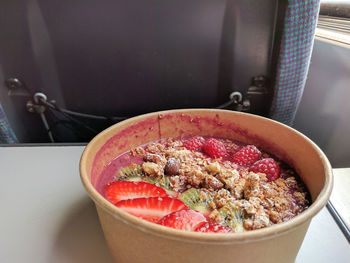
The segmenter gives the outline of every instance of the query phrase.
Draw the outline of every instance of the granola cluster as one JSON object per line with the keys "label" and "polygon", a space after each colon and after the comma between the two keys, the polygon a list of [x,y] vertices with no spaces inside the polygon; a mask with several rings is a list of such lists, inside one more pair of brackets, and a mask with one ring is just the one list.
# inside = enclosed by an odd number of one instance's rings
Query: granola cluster
{"label": "granola cluster", "polygon": [[[281,177],[273,181],[269,181],[264,173],[259,173],[249,172],[247,168],[238,165],[230,161],[220,158],[214,160],[201,152],[191,151],[185,148],[181,139],[168,139],[165,141],[152,143],[144,147],[138,147],[130,151],[131,155],[135,156],[139,156],[143,158],[142,169],[144,174],[151,177],[158,178],[169,178],[171,186],[175,191],[182,192],[190,188],[200,189],[200,198],[207,201],[211,209],[209,216],[211,221],[220,223],[222,219],[218,209],[225,207],[235,208],[243,210],[246,215],[243,224],[245,230],[259,229],[265,227],[285,221],[297,215],[307,208],[309,204],[306,188],[298,182],[291,171],[288,176]],[[232,141],[223,139],[221,140],[225,145],[226,149],[234,151],[240,147]]]}

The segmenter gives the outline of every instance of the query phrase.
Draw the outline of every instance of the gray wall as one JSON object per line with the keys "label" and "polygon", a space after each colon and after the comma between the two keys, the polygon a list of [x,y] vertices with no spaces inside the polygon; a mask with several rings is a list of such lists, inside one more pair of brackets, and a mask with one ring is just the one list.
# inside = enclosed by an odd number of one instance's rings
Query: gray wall
{"label": "gray wall", "polygon": [[[32,91],[44,91],[50,99],[55,99],[60,106],[82,112],[117,116],[132,115],[164,109],[190,107],[215,107],[227,101],[230,93],[235,90],[245,92],[249,87],[252,77],[263,74],[272,79],[275,69],[275,52],[278,48],[279,33],[283,24],[278,22],[284,15],[285,0],[266,0],[263,5],[257,0],[147,0],[1,0],[0,5],[0,83],[10,77],[17,77],[24,81]],[[0,85],[0,101],[4,106],[13,127],[21,142],[35,142],[48,140],[39,117],[25,112],[25,98],[7,97],[5,87]],[[75,137],[69,135],[69,130],[60,125],[63,130],[60,134],[63,141],[75,141]],[[263,111],[267,112],[270,98],[266,98],[268,103],[261,103]],[[105,128],[94,123],[98,129]]]}
{"label": "gray wall", "polygon": [[334,167],[350,167],[350,47],[344,47],[320,40],[316,40],[314,46],[308,78],[302,99],[293,126],[316,142],[326,154]]}
{"label": "gray wall", "polygon": [[[17,77],[25,81],[32,91],[43,91],[62,106],[75,110],[105,114],[134,114],[161,109],[185,107],[211,107],[223,102],[232,90],[246,91],[251,77],[258,74],[271,75],[271,68],[275,25],[282,1],[270,0],[262,3],[252,0],[192,0],[188,1],[160,0],[143,1],[103,0],[97,2],[92,0],[2,0],[0,4],[0,100],[17,135],[21,142],[49,142],[39,116],[26,112],[25,105],[28,98],[20,97],[8,97],[3,82],[10,77]],[[303,98],[293,126],[309,136],[324,150],[335,167],[350,167],[350,102],[350,49],[316,40],[309,74]],[[77,138],[61,126],[60,134],[63,141],[73,141]]]}

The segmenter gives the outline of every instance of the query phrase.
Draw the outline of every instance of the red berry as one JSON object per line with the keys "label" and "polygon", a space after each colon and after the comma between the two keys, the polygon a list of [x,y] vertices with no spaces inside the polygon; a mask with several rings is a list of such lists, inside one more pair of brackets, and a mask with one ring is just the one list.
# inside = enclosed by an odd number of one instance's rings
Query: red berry
{"label": "red berry", "polygon": [[191,138],[184,143],[185,148],[192,151],[201,151],[205,140],[204,138],[199,136],[196,136]]}
{"label": "red berry", "polygon": [[273,158],[265,158],[256,162],[250,167],[249,171],[251,171],[257,173],[265,173],[269,181],[273,181],[279,178],[279,167]]}
{"label": "red berry", "polygon": [[110,202],[115,203],[121,200],[131,199],[145,197],[166,197],[167,195],[165,190],[155,185],[149,183],[143,182],[121,181],[116,181],[107,184],[105,190],[105,195]]}
{"label": "red berry", "polygon": [[202,224],[194,230],[197,232],[214,233],[233,233],[234,231],[230,228],[222,225],[218,223],[211,223],[207,222]]}
{"label": "red berry", "polygon": [[140,198],[125,200],[120,201],[115,204],[116,206],[133,215],[141,218],[151,222],[158,222],[162,218],[167,215],[178,210],[187,209],[187,206],[180,200],[167,197],[159,198],[161,197],[151,197],[149,198]]}
{"label": "red berry", "polygon": [[161,219],[158,223],[158,224],[169,227],[181,230],[193,231],[200,225],[205,222],[206,222],[206,218],[200,213],[196,211],[192,210],[180,210],[167,215]]}
{"label": "red berry", "polygon": [[213,158],[217,158],[224,157],[227,153],[227,152],[223,143],[215,139],[211,138],[207,140],[203,146],[203,149],[206,154]]}
{"label": "red berry", "polygon": [[247,145],[241,149],[233,155],[233,162],[240,165],[249,167],[250,166],[256,162],[258,160],[259,160],[262,154],[261,153],[254,145]]}

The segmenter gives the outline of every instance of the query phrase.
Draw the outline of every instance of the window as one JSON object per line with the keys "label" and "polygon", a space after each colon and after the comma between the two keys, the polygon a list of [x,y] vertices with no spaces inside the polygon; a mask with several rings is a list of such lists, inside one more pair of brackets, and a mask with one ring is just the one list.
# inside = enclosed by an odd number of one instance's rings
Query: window
{"label": "window", "polygon": [[334,41],[346,45],[350,45],[350,0],[321,0],[320,14],[316,31],[316,36],[325,40]]}

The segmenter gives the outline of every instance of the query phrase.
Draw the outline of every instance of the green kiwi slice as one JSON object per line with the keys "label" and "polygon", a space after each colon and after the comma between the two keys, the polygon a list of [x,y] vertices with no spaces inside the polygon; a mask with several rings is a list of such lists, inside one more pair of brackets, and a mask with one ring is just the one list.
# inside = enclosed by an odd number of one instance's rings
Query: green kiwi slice
{"label": "green kiwi slice", "polygon": [[122,168],[121,168],[118,174],[117,180],[130,180],[131,182],[131,178],[140,177],[140,179],[143,174],[142,169],[140,165],[134,163],[130,165]]}
{"label": "green kiwi slice", "polygon": [[165,190],[169,196],[175,197],[177,196],[177,192],[173,190],[171,182],[169,176],[164,175],[161,177],[153,177],[147,176],[142,178],[143,181],[146,182],[157,185]]}
{"label": "green kiwi slice", "polygon": [[121,181],[125,181],[138,182],[144,181],[142,177],[138,176],[133,176],[125,178]]}
{"label": "green kiwi slice", "polygon": [[143,178],[143,181],[146,182],[153,184],[154,184],[165,189],[171,190],[171,184],[170,180],[167,176],[163,176],[159,178],[160,177],[152,177],[148,176]]}
{"label": "green kiwi slice", "polygon": [[246,216],[243,210],[241,209],[236,209],[230,206],[224,206],[218,210],[220,216],[222,220],[221,223],[223,225],[231,228],[236,232],[244,232],[245,230],[243,226],[243,221],[245,220]]}
{"label": "green kiwi slice", "polygon": [[201,190],[194,188],[190,188],[181,194],[178,198],[179,199],[185,203],[190,209],[198,211],[204,214],[208,214],[211,210],[209,206],[210,199],[207,194],[208,199],[207,197],[205,200],[201,200],[200,195]]}
{"label": "green kiwi slice", "polygon": [[122,168],[121,168],[116,179],[116,180],[123,181],[128,181],[141,182],[139,181],[150,183],[158,186],[162,188],[167,191],[168,195],[176,197],[177,193],[171,189],[173,188],[172,187],[171,182],[169,176],[156,177],[147,176],[143,173],[142,168],[140,165],[134,163],[130,165]]}

